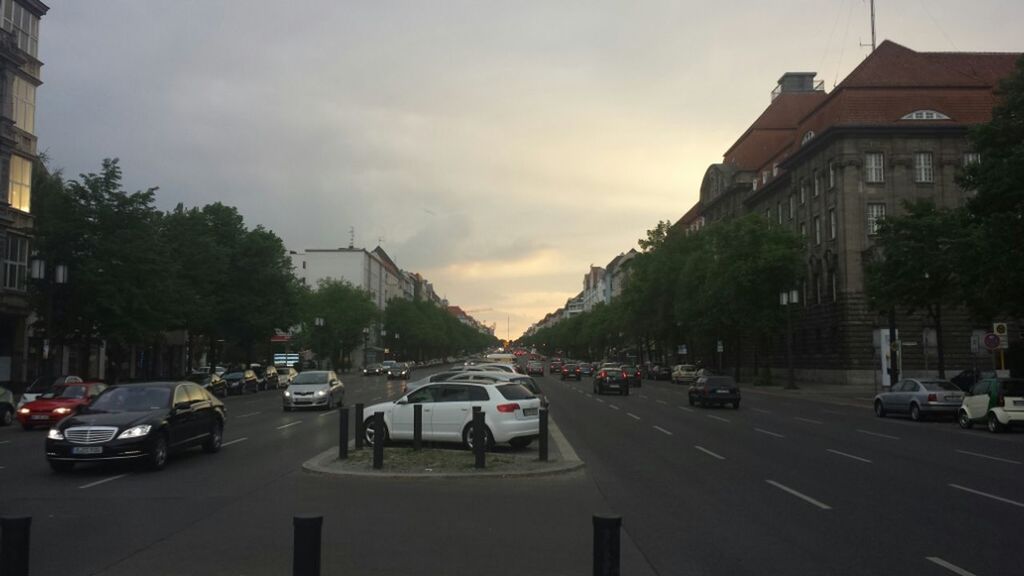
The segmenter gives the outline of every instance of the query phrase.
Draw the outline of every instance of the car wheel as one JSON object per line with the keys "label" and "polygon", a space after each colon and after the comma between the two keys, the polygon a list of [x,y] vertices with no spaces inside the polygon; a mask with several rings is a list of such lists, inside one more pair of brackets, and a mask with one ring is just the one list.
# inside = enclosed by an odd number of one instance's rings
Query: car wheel
{"label": "car wheel", "polygon": [[208,453],[215,453],[219,451],[222,445],[223,437],[223,424],[218,421],[213,425],[208,438],[202,445],[203,450]]}
{"label": "car wheel", "polygon": [[1002,432],[1003,426],[998,419],[994,412],[990,412],[987,419],[987,427],[990,433],[997,433]]}
{"label": "car wheel", "polygon": [[58,461],[54,461],[50,460],[49,464],[52,470],[57,473],[60,474],[68,473],[73,470],[75,462]]}
{"label": "car wheel", "polygon": [[529,437],[512,438],[509,443],[513,449],[519,450],[523,449],[527,447],[531,444],[533,439]]}
{"label": "car wheel", "polygon": [[959,426],[963,429],[968,429],[972,428],[973,424],[966,410],[961,410],[958,414],[958,422]]}
{"label": "car wheel", "polygon": [[[368,446],[374,446],[374,442],[377,435],[374,428],[375,418],[371,417],[364,421],[364,438]],[[385,424],[382,431],[382,440],[385,446],[389,436],[387,425]]]}
{"label": "car wheel", "polygon": [[[465,447],[471,450],[473,449],[473,424],[471,423],[467,424],[463,431],[463,443]],[[491,450],[495,444],[490,430],[485,425],[484,430],[485,443],[484,441],[485,450]]]}
{"label": "car wheel", "polygon": [[0,407],[0,426],[8,426],[12,424],[14,419],[13,410],[9,407]]}
{"label": "car wheel", "polygon": [[148,456],[148,465],[150,469],[155,471],[163,469],[166,465],[168,457],[168,446],[166,436],[160,432],[155,439],[151,451]]}
{"label": "car wheel", "polygon": [[881,418],[886,416],[886,411],[884,406],[881,400],[876,400],[874,404],[874,411],[877,417]]}
{"label": "car wheel", "polygon": [[911,404],[910,413],[910,417],[913,421],[917,422],[921,421],[921,414],[919,406],[915,403]]}

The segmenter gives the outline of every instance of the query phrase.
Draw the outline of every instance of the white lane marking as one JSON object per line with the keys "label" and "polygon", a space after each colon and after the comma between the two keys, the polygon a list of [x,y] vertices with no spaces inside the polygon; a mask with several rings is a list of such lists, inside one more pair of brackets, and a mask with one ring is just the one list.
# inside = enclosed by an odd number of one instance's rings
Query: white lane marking
{"label": "white lane marking", "polygon": [[660,404],[667,405],[667,402],[659,399],[655,401]]}
{"label": "white lane marking", "polygon": [[820,425],[824,422],[817,420],[800,417],[794,417],[795,420],[801,421],[805,422]]}
{"label": "white lane marking", "polygon": [[765,481],[769,484],[799,498],[824,510],[831,510],[831,507],[811,497],[801,493],[793,489],[767,478]]}
{"label": "white lane marking", "polygon": [[111,477],[105,479],[90,483],[85,485],[79,486],[79,489],[87,489],[96,486],[119,479],[128,476],[128,474],[123,474]]}
{"label": "white lane marking", "polygon": [[636,420],[640,422],[641,418],[632,413],[627,412],[627,415]]}
{"label": "white lane marking", "polygon": [[595,398],[596,401],[600,403],[605,403],[605,401],[603,399],[599,398]]}
{"label": "white lane marking", "polygon": [[975,574],[937,557],[925,557],[925,559],[954,573],[960,576],[976,576]]}
{"label": "white lane marking", "polygon": [[955,484],[950,483],[948,486],[961,490],[981,496],[985,497],[1024,508],[1024,503],[1019,502],[976,490]]}
{"label": "white lane marking", "polygon": [[785,438],[785,436],[784,435],[773,432],[758,428],[755,428],[755,431],[764,434],[779,438]]}
{"label": "white lane marking", "polygon": [[609,407],[616,410],[617,410],[621,409],[616,405],[609,403]]}
{"label": "white lane marking", "polygon": [[340,411],[335,409],[333,410],[329,410],[325,411],[318,415],[318,418],[332,415],[336,414]]}
{"label": "white lane marking", "polygon": [[669,436],[673,436],[672,432],[669,431],[665,429],[655,425],[653,428]]}
{"label": "white lane marking", "polygon": [[6,469],[5,468],[4,466],[0,466],[0,470]]}
{"label": "white lane marking", "polygon": [[8,444],[12,442],[9,440],[3,440],[5,441],[0,441],[0,445],[4,444]]}
{"label": "white lane marking", "polygon": [[769,410],[758,408],[753,408],[753,410],[758,412],[768,414],[772,412]]}
{"label": "white lane marking", "polygon": [[873,463],[871,460],[850,454],[836,450],[832,449],[828,449],[825,451],[832,453],[863,462],[868,463]]}
{"label": "white lane marking", "polygon": [[715,419],[723,422],[730,423],[731,423],[731,420],[721,417],[714,415],[707,415],[708,418]]}
{"label": "white lane marking", "polygon": [[302,423],[302,421],[296,421],[277,427],[278,431],[292,426],[297,425]]}
{"label": "white lane marking", "polygon": [[240,415],[234,418],[238,419],[245,418],[257,415],[263,413],[259,411],[255,412],[253,412],[241,415]]}
{"label": "white lane marking", "polygon": [[641,394],[640,397],[642,399],[648,399],[648,396]]}
{"label": "white lane marking", "polygon": [[861,429],[857,429],[858,432],[868,435],[880,437],[895,440],[899,440],[899,437],[889,435],[870,431]]}
{"label": "white lane marking", "polygon": [[711,456],[717,459],[721,460],[725,460],[726,458],[707,449],[699,445],[695,445],[694,448]]}
{"label": "white lane marking", "polygon": [[992,460],[1006,463],[1015,464],[1019,465],[1021,462],[1013,460],[996,457],[978,453],[968,451],[960,450],[956,450],[956,452]]}
{"label": "white lane marking", "polygon": [[693,412],[695,411],[691,408],[684,406],[681,405],[676,407],[680,408],[678,409],[688,412]]}
{"label": "white lane marking", "polygon": [[590,393],[586,393],[587,398],[588,397],[592,397],[591,398],[594,396]]}
{"label": "white lane marking", "polygon": [[239,443],[247,440],[247,437],[243,437],[231,441],[222,443],[221,446],[224,447]]}

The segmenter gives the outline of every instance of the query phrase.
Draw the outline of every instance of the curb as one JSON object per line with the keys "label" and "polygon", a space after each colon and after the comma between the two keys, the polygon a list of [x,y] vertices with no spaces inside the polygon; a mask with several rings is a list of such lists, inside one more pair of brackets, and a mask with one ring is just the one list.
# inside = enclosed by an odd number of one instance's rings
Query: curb
{"label": "curb", "polygon": [[[404,478],[413,479],[491,478],[515,478],[557,475],[571,472],[582,468],[586,465],[578,456],[553,420],[549,418],[549,434],[554,441],[562,458],[549,466],[540,469],[524,471],[482,472],[450,472],[440,473],[371,471],[353,470],[341,470],[331,467],[329,463],[336,462],[337,446],[333,447],[304,462],[302,466],[304,470],[317,475],[398,479]],[[350,448],[354,447],[354,441],[350,441]]]}

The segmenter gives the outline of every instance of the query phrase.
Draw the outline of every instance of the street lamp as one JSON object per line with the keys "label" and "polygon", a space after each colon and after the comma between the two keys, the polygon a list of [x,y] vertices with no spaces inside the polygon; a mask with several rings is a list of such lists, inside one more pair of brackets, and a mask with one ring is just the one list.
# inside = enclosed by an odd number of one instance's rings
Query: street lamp
{"label": "street lamp", "polygon": [[788,375],[787,389],[796,389],[793,359],[793,335],[791,313],[790,309],[792,305],[796,305],[799,301],[799,294],[797,290],[786,291],[780,292],[780,305],[784,307],[786,312],[786,348]]}
{"label": "street lamp", "polygon": [[[314,325],[319,328],[324,327],[326,323],[324,318],[320,317],[316,317],[314,320]],[[324,335],[322,330],[318,330],[321,353],[324,349]],[[323,360],[321,357],[320,362],[319,369],[324,369],[325,367],[323,364]]]}
{"label": "street lamp", "polygon": [[367,365],[367,352],[368,342],[370,331],[369,327],[365,327],[362,329],[363,339],[363,367],[365,368]]}

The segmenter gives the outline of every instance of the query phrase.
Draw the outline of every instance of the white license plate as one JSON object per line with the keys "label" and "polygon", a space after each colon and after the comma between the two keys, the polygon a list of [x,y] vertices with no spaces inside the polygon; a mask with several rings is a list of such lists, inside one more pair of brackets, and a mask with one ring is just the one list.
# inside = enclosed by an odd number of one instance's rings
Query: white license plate
{"label": "white license plate", "polygon": [[97,454],[101,454],[103,451],[103,447],[99,446],[93,447],[72,447],[72,454],[82,455]]}
{"label": "white license plate", "polygon": [[50,416],[46,415],[33,415],[29,418],[32,420],[48,420]]}
{"label": "white license plate", "polygon": [[717,392],[715,393],[722,394],[728,394],[731,392],[728,390],[719,389],[715,391]]}
{"label": "white license plate", "polygon": [[523,409],[524,416],[530,416],[537,415],[538,413],[538,409],[536,408],[527,408]]}
{"label": "white license plate", "polygon": [[1024,406],[1024,400],[1014,400],[1014,406]]}
{"label": "white license plate", "polygon": [[957,401],[962,399],[958,396],[945,396],[945,400],[950,401]]}

